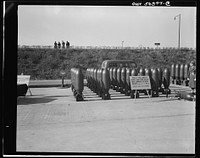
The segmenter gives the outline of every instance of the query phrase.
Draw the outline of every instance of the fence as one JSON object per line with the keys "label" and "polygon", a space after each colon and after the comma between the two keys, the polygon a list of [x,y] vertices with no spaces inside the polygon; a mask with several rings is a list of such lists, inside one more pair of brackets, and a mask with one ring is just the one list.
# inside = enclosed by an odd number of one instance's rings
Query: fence
{"label": "fence", "polygon": [[[154,47],[156,48],[152,47],[127,47],[111,46],[75,46],[73,45],[68,48],[59,48],[62,49],[117,49],[121,50],[122,49],[137,50],[137,49],[144,50],[155,50],[168,49],[173,50],[171,49],[175,50],[182,49],[196,50],[196,48],[180,47],[182,48],[172,47]],[[54,46],[48,46],[34,45],[30,46],[26,45],[18,45],[18,48],[29,48],[44,49],[54,49]],[[58,47],[57,49],[59,49]]]}

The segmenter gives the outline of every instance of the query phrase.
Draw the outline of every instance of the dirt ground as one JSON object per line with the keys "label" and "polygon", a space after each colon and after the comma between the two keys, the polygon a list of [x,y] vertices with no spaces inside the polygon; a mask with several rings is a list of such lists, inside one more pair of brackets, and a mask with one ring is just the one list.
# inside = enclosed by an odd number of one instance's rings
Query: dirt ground
{"label": "dirt ground", "polygon": [[56,152],[87,152],[91,153],[95,152],[99,153],[174,153],[195,154],[195,109],[196,103],[192,101],[179,100],[175,97],[174,90],[180,90],[189,91],[188,87],[171,86],[172,93],[168,98],[162,94],[158,97],[152,98],[142,94],[140,98],[134,99],[110,89],[111,100],[103,100],[85,86],[84,91],[84,101],[76,102],[70,88],[51,87],[47,88],[31,88],[32,96],[27,92],[26,97],[18,97],[17,114],[17,151]]}

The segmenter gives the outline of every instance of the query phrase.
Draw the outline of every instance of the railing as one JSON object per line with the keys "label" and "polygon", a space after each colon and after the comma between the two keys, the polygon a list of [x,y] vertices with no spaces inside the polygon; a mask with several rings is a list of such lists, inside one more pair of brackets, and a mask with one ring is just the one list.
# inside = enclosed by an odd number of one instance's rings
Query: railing
{"label": "railing", "polygon": [[[58,49],[117,49],[122,50],[120,49],[136,50],[138,49],[143,50],[160,50],[164,49],[173,50],[183,49],[192,50],[196,50],[196,48],[180,47],[182,48],[172,47],[155,47],[157,48],[151,47],[127,47],[111,46],[75,46],[73,45],[68,48],[55,48]],[[54,46],[49,46],[33,45],[31,46],[27,45],[18,45],[18,48],[29,48],[44,49],[55,49]]]}

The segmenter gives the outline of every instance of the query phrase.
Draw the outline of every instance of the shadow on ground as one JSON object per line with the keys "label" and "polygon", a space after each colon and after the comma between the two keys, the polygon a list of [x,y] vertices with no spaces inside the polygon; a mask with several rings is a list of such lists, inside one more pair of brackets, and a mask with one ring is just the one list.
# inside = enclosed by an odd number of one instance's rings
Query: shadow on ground
{"label": "shadow on ground", "polygon": [[51,102],[58,99],[55,98],[53,97],[33,97],[35,98],[31,97],[18,97],[17,100],[17,105],[25,105],[34,104],[47,103]]}

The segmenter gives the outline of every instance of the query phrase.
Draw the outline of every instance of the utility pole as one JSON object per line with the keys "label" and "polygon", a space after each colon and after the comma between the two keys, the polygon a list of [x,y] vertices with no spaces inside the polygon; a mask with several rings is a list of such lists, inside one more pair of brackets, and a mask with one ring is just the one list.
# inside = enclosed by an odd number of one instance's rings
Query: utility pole
{"label": "utility pole", "polygon": [[123,45],[124,41],[122,41],[122,47],[123,49]]}
{"label": "utility pole", "polygon": [[179,14],[175,16],[174,19],[175,21],[177,17],[179,17],[179,21],[178,30],[178,47],[180,50],[180,41],[181,31],[180,33],[181,29],[181,14]]}

